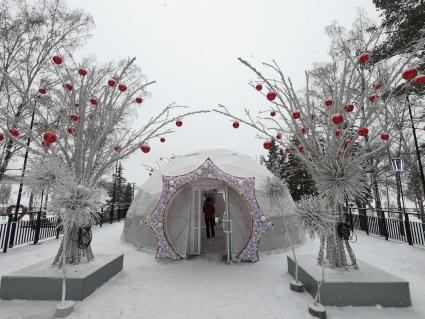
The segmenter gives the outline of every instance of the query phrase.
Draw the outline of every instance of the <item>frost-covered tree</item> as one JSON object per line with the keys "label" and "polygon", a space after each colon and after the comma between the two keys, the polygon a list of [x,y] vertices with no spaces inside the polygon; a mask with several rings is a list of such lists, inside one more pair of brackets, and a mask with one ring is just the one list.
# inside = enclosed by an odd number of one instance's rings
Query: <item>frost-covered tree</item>
{"label": "frost-covered tree", "polygon": [[[130,123],[135,111],[148,95],[146,88],[155,82],[149,82],[134,63],[135,59],[127,59],[119,62],[102,65],[86,60],[78,63],[73,60],[71,55],[54,55],[50,61],[54,66],[54,73],[40,83],[37,106],[31,102],[35,98],[30,91],[26,93],[25,106],[28,111],[35,113],[35,123],[32,129],[27,123],[23,123],[12,132],[8,132],[8,137],[16,143],[23,144],[20,137],[24,136],[33,140],[29,150],[38,157],[40,162],[44,161],[44,171],[49,185],[40,182],[46,179],[39,176],[40,165],[33,165],[26,180],[34,189],[49,188],[51,195],[51,209],[58,215],[64,230],[64,237],[54,263],[78,263],[84,255],[90,260],[93,256],[90,245],[81,245],[80,229],[91,225],[95,222],[97,209],[99,203],[98,185],[101,178],[114,167],[114,163],[127,157],[137,150],[146,153],[150,151],[149,141],[173,132],[171,125],[182,126],[182,118],[202,111],[187,112],[185,106],[179,106],[173,103],[161,109],[156,115],[144,119],[140,129],[132,129]],[[20,85],[12,78],[7,79],[20,91]],[[56,162],[60,169],[50,169],[49,162]]]}
{"label": "frost-covered tree", "polygon": [[398,99],[400,86],[418,84],[415,69],[411,67],[416,63],[414,52],[423,46],[423,40],[418,43],[416,49],[400,55],[390,60],[372,64],[373,57],[370,53],[383,38],[381,29],[364,28],[364,17],[360,17],[349,32],[336,25],[327,28],[331,38],[330,62],[315,67],[312,71],[306,72],[305,88],[301,93],[295,88],[291,80],[275,62],[264,65],[271,74],[258,70],[247,61],[239,59],[241,63],[253,71],[258,78],[250,84],[266,97],[270,103],[270,107],[277,112],[277,116],[265,117],[261,114],[255,118],[245,109],[246,119],[232,113],[222,104],[215,111],[256,129],[261,138],[267,139],[263,146],[267,149],[271,146],[271,140],[277,133],[286,136],[295,136],[294,140],[279,140],[283,147],[291,149],[298,159],[305,165],[315,182],[320,198],[325,199],[333,215],[333,225],[325,241],[326,245],[321,243],[325,258],[318,261],[332,267],[340,267],[357,266],[348,241],[338,230],[339,223],[344,222],[343,208],[346,198],[365,198],[369,190],[366,177],[373,165],[373,158],[385,150],[392,134],[391,118],[385,119],[383,112],[388,104]]}

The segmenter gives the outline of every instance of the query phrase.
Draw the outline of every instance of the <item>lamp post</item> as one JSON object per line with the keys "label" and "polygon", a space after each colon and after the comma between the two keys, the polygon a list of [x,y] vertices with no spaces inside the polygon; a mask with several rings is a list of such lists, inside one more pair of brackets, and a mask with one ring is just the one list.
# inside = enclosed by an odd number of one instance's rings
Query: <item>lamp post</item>
{"label": "lamp post", "polygon": [[399,158],[394,158],[392,159],[391,160],[391,166],[393,171],[397,174],[397,178],[399,185],[401,195],[402,203],[402,210],[404,217],[404,224],[406,232],[406,237],[409,245],[413,245],[412,237],[411,232],[409,218],[408,214],[406,213],[405,206],[403,191],[402,189],[401,174],[404,170],[404,163],[403,159]]}

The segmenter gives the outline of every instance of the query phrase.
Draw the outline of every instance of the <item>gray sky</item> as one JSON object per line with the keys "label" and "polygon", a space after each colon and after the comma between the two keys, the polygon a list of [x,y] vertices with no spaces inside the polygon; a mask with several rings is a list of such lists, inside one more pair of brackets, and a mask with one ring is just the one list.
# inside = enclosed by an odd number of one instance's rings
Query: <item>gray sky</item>
{"label": "gray sky", "polygon": [[[379,19],[372,0],[271,0],[264,1],[242,0],[179,0],[169,1],[123,0],[117,1],[71,0],[69,6],[84,8],[94,16],[96,27],[94,34],[82,51],[83,55],[94,55],[101,61],[115,60],[121,57],[137,57],[136,61],[149,79],[158,81],[150,90],[152,97],[139,106],[134,126],[171,102],[190,106],[194,109],[213,108],[219,103],[227,105],[234,113],[242,114],[244,106],[254,112],[268,107],[267,100],[246,84],[254,78],[254,74],[237,61],[238,56],[244,57],[255,65],[275,59],[287,75],[291,76],[300,89],[303,84],[303,72],[315,62],[326,61],[329,41],[324,31],[325,26],[335,21],[347,27],[353,22],[357,8],[362,7],[372,19]],[[148,155],[138,151],[123,163],[127,180],[141,186],[148,176],[141,164],[153,164],[159,157],[169,157],[172,153],[181,154],[205,148],[227,148],[256,157],[267,152],[262,148],[262,141],[255,138],[255,131],[242,126],[236,130],[232,128],[230,119],[211,113],[185,119],[183,126],[167,137],[166,143],[151,141],[151,151]]]}

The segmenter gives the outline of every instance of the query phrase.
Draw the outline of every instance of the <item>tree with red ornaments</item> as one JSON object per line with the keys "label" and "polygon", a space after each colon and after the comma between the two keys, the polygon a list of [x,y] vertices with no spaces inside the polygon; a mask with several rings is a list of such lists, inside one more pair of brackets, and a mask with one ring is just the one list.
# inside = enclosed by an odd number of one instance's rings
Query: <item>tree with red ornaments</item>
{"label": "tree with red ornaments", "polygon": [[[290,140],[275,140],[302,162],[314,181],[320,198],[325,201],[334,218],[332,227],[321,242],[321,251],[329,251],[325,254],[321,254],[318,261],[332,267],[357,267],[356,259],[348,241],[339,237],[337,233],[337,226],[344,221],[344,207],[346,199],[365,198],[369,196],[370,181],[367,177],[373,165],[373,159],[386,151],[391,143],[396,119],[385,112],[390,105],[398,102],[398,87],[402,84],[406,84],[406,71],[417,62],[414,54],[403,55],[391,60],[372,64],[373,58],[371,52],[383,39],[381,30],[368,25],[369,21],[360,15],[352,30],[348,31],[335,24],[326,29],[331,39],[330,62],[316,65],[305,73],[306,80],[304,90],[300,93],[275,61],[262,65],[267,69],[264,73],[244,59],[239,58],[240,62],[251,70],[258,78],[249,84],[255,88],[255,83],[262,83],[262,91],[258,92],[264,96],[266,108],[276,110],[278,117],[262,116],[263,110],[256,118],[246,109],[247,119],[229,112],[226,106],[220,105],[215,111],[238,122],[256,129],[266,150],[277,132],[294,138]],[[416,85],[409,70],[409,77],[407,85]],[[415,50],[419,50],[424,41],[420,41]],[[273,71],[276,77],[270,76]]]}

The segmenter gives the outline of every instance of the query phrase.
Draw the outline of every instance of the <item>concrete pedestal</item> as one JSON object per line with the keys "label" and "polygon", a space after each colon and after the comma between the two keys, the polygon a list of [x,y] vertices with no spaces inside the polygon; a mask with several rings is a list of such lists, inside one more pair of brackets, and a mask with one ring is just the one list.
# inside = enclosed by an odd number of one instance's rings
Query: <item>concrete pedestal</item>
{"label": "concrete pedestal", "polygon": [[[409,283],[402,279],[366,263],[358,260],[359,270],[329,269],[325,268],[325,281],[322,286],[320,303],[325,306],[371,306],[380,305],[384,307],[406,307],[411,306]],[[305,290],[309,292],[314,298],[318,287],[318,283],[321,279],[321,266],[317,265],[317,260],[316,256],[302,255],[297,257],[299,267],[298,272],[298,278],[304,285]],[[295,274],[295,263],[291,257],[287,255],[288,267],[288,271],[293,277]]]}
{"label": "concrete pedestal", "polygon": [[[16,299],[37,300],[61,300],[62,286],[62,271],[55,266],[52,266],[53,257],[42,262],[20,269],[2,277],[1,279],[0,298],[6,300]],[[83,262],[77,265],[67,265],[66,272],[66,300],[77,300],[81,301],[116,274],[122,270],[124,254],[119,255],[96,255],[94,260],[88,262]]]}

